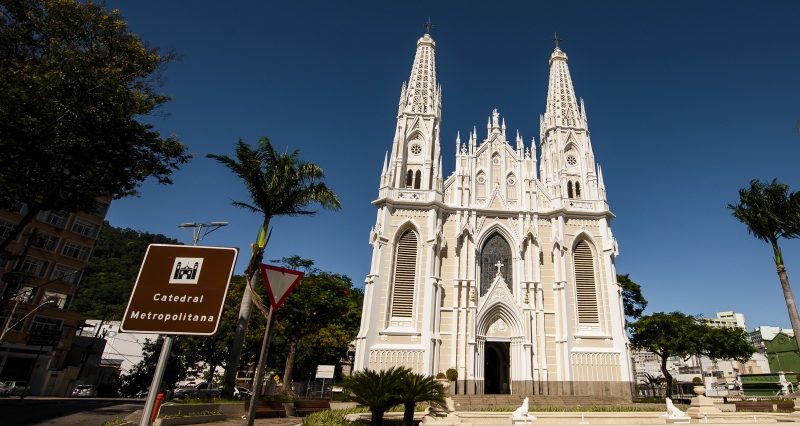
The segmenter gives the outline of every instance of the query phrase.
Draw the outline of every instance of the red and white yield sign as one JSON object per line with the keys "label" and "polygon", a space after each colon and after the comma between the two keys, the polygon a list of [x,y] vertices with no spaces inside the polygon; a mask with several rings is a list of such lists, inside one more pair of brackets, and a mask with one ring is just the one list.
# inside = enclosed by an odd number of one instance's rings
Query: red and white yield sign
{"label": "red and white yield sign", "polygon": [[296,286],[301,281],[304,276],[303,272],[288,269],[270,265],[261,264],[260,267],[272,308],[276,310],[280,308]]}

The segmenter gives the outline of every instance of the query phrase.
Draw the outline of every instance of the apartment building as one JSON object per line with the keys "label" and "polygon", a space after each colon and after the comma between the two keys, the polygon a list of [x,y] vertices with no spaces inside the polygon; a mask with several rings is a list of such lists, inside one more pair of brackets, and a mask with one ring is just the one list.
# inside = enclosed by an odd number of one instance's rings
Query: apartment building
{"label": "apartment building", "polygon": [[[8,247],[11,259],[0,259],[0,285],[2,297],[0,308],[0,325],[2,332],[0,339],[0,381],[9,380],[26,381],[29,385],[29,394],[66,396],[78,378],[80,367],[67,357],[79,324],[79,313],[69,310],[109,206],[110,199],[99,199],[95,211],[71,213],[54,211],[42,211]],[[27,212],[27,206],[21,204],[10,210],[0,210],[0,238],[7,238],[15,226]]]}

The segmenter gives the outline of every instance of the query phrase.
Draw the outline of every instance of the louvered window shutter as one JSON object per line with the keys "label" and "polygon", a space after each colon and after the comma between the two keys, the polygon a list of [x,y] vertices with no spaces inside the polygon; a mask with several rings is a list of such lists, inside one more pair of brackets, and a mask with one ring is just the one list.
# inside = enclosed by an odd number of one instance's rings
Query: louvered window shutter
{"label": "louvered window shutter", "polygon": [[591,249],[586,241],[581,241],[575,246],[573,257],[574,262],[578,319],[579,323],[590,324],[599,324],[598,315],[596,286],[594,270],[594,264]]}
{"label": "louvered window shutter", "polygon": [[417,244],[417,237],[415,233],[409,230],[403,234],[398,243],[395,261],[395,266],[392,299],[392,317],[399,317],[410,318],[412,315],[416,270]]}

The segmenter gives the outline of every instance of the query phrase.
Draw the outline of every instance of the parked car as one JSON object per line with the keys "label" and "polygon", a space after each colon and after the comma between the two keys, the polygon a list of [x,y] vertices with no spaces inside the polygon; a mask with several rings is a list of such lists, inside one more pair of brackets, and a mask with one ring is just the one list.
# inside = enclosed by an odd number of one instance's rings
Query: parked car
{"label": "parked car", "polygon": [[195,398],[210,398],[219,397],[221,394],[221,388],[213,388],[208,382],[201,382],[193,386],[177,389],[173,396],[174,399]]}
{"label": "parked car", "polygon": [[243,400],[251,398],[253,394],[249,389],[243,387],[237,386],[234,389],[233,396],[238,399]]}
{"label": "parked car", "polygon": [[27,385],[25,381],[4,381],[0,383],[0,396],[17,395],[21,395],[24,391]]}
{"label": "parked car", "polygon": [[71,396],[74,397],[97,397],[97,391],[94,385],[77,385],[73,390]]}

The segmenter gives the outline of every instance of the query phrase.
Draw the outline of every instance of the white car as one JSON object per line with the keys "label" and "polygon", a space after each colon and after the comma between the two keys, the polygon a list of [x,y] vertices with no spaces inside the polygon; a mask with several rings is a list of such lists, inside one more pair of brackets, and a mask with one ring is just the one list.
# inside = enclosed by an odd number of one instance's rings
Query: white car
{"label": "white car", "polygon": [[72,392],[71,397],[97,397],[97,392],[96,388],[92,385],[78,385]]}

